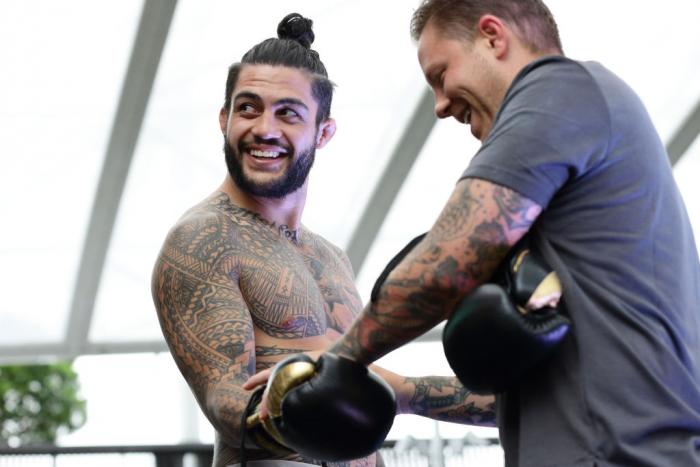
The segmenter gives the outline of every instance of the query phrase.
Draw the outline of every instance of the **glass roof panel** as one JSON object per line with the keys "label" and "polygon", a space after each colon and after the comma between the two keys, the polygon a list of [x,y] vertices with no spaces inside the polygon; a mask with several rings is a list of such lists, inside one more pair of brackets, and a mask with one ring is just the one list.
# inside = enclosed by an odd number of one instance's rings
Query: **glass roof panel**
{"label": "glass roof panel", "polygon": [[34,0],[3,2],[0,19],[0,61],[2,68],[0,80],[0,126],[3,130],[0,146],[3,167],[0,171],[0,217],[5,220],[0,245],[0,281],[4,290],[1,311],[0,341],[4,344],[55,342],[63,338],[76,275],[95,190],[142,2],[138,0],[105,3],[86,0],[68,0],[59,2]]}
{"label": "glass roof panel", "polygon": [[358,275],[357,284],[363,300],[368,301],[374,282],[385,266],[398,251],[414,237],[430,229],[450,195],[461,174],[478,148],[478,142],[472,136],[467,126],[458,124],[453,119],[437,121],[425,145],[403,185],[370,250],[362,270]]}
{"label": "glass roof panel", "polygon": [[[286,1],[244,2],[181,0],[177,8],[128,180],[96,305],[90,338],[94,341],[161,339],[149,291],[151,268],[167,231],[184,211],[216,189],[225,176],[218,116],[223,99],[227,68],[254,44],[274,35],[279,20],[296,9]],[[344,246],[419,97],[423,84],[416,62],[414,47],[407,31],[411,8],[398,10],[376,1],[339,1],[317,0],[301,3],[297,10],[313,20],[316,39],[313,48],[318,51],[336,85],[332,114],[339,126],[334,139],[318,153],[312,174],[304,218],[305,225],[340,245]]]}

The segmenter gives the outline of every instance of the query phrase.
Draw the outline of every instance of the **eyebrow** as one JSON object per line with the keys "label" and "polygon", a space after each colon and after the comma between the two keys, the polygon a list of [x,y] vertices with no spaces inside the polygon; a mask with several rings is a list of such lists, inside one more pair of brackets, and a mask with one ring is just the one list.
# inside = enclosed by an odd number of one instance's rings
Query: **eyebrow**
{"label": "eyebrow", "polygon": [[[274,102],[275,105],[294,105],[302,107],[307,110],[309,110],[307,105],[301,100],[296,98],[286,97],[287,98],[282,98]],[[249,99],[257,101],[261,101],[262,100],[260,96],[252,92],[246,91],[242,91],[235,95],[233,100],[235,101],[239,99]]]}

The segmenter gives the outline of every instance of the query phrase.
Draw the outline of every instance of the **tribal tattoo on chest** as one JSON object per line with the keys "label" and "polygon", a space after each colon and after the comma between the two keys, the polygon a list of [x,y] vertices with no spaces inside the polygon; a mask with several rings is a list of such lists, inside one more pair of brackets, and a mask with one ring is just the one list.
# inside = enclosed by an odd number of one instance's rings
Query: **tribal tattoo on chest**
{"label": "tribal tattoo on chest", "polygon": [[171,233],[161,252],[154,274],[154,297],[161,313],[163,328],[172,345],[182,346],[186,340],[190,347],[200,340],[207,343],[199,350],[181,348],[179,352],[194,355],[217,373],[229,373],[232,362],[244,363],[251,360],[250,352],[254,351],[262,356],[278,356],[300,350],[295,348],[252,347],[253,325],[272,338],[289,340],[323,335],[329,328],[341,333],[361,308],[361,300],[354,286],[351,268],[341,251],[310,232],[300,233],[264,220],[256,214],[231,204],[223,192],[190,211]]}
{"label": "tribal tattoo on chest", "polygon": [[[221,193],[211,197],[188,212],[170,232],[154,268],[152,290],[162,330],[177,364],[214,426],[228,445],[235,445],[239,437],[240,417],[250,395],[240,387],[248,377],[286,355],[303,351],[292,340],[323,335],[330,329],[341,333],[361,308],[361,301],[354,287],[351,267],[344,254],[334,246],[309,231],[296,231],[266,221],[254,213],[233,205],[225,194]],[[289,340],[291,345],[256,343],[255,332],[261,332],[277,340]]]}

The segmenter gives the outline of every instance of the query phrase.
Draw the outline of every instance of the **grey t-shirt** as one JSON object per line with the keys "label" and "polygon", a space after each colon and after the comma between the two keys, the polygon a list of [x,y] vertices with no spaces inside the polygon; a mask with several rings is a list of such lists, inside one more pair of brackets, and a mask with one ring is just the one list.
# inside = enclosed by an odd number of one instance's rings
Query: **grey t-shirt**
{"label": "grey t-shirt", "polygon": [[494,128],[462,176],[482,178],[510,188],[540,204],[544,209],[530,233],[537,248],[561,277],[564,293],[564,310],[573,321],[572,333],[553,359],[499,399],[500,431],[508,466],[528,467],[601,466],[700,466],[700,266],[688,216],[674,180],[666,152],[641,101],[625,83],[597,63],[575,61],[562,57],[547,57],[529,64],[515,79],[494,122]]}

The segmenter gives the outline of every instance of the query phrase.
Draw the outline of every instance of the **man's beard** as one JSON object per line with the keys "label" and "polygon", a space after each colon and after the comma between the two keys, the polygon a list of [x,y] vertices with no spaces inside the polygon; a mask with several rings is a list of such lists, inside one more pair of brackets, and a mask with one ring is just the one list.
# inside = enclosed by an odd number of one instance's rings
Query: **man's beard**
{"label": "man's beard", "polygon": [[[254,196],[270,198],[281,198],[299,189],[305,182],[315,159],[315,149],[313,145],[305,151],[301,151],[298,157],[281,177],[270,181],[261,183],[248,178],[244,173],[242,165],[243,143],[239,144],[237,151],[224,136],[224,152],[228,171],[237,186],[243,191]],[[294,157],[289,151],[285,157]],[[275,143],[270,141],[266,143]]]}

